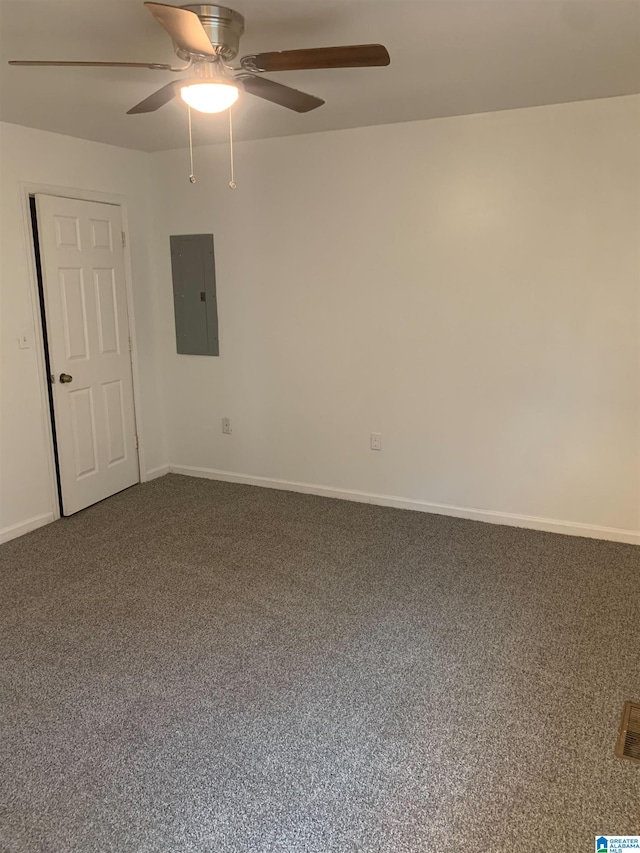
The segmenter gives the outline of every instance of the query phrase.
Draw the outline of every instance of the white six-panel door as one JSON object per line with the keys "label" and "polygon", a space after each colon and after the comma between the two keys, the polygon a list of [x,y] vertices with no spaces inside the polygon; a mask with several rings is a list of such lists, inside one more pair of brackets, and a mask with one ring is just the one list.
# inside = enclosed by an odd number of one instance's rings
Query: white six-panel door
{"label": "white six-panel door", "polygon": [[37,214],[59,469],[64,514],[69,515],[139,481],[139,474],[130,352],[121,214],[119,206],[36,194]]}

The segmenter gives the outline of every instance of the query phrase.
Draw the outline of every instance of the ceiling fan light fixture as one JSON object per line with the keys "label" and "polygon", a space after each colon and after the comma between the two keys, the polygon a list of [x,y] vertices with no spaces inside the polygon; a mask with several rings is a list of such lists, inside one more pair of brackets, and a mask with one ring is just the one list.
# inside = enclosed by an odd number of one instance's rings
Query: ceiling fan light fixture
{"label": "ceiling fan light fixture", "polygon": [[238,88],[227,83],[204,82],[187,85],[181,88],[180,93],[182,99],[192,108],[198,111],[211,114],[222,112],[232,106],[238,99]]}

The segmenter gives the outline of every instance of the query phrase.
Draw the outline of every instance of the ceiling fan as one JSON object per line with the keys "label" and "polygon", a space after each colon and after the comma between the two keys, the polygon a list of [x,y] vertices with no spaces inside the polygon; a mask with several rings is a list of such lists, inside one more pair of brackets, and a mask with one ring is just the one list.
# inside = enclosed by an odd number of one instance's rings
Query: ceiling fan
{"label": "ceiling fan", "polygon": [[237,100],[239,89],[302,114],[321,106],[324,100],[261,76],[265,72],[296,70],[387,66],[390,62],[389,52],[381,44],[371,44],[269,52],[244,56],[239,60],[239,68],[228,64],[238,56],[240,38],[244,31],[244,17],[232,9],[216,5],[187,5],[179,7],[155,2],[144,2],[145,6],[172,38],[176,55],[188,63],[180,68],[160,63],[76,61],[10,61],[9,65],[30,66],[129,67],[176,72],[193,71],[188,77],[167,84],[130,109],[127,114],[149,113],[157,110],[178,95],[191,107],[202,112],[222,112]]}

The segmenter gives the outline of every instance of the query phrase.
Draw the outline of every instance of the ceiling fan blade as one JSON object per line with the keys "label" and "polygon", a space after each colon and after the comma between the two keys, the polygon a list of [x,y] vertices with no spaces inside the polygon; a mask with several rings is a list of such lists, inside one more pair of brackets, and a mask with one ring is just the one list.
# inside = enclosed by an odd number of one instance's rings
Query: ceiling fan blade
{"label": "ceiling fan blade", "polygon": [[191,11],[162,3],[150,2],[143,3],[158,22],[170,35],[178,47],[192,54],[208,56],[215,56],[216,52],[209,39],[197,15]]}
{"label": "ceiling fan blade", "polygon": [[19,61],[16,60],[7,62],[11,66],[43,66],[96,67],[114,67],[143,68],[157,70],[178,70],[167,64],[153,63],[123,62],[78,61]]}
{"label": "ceiling fan blade", "polygon": [[240,81],[245,91],[253,95],[280,105],[300,113],[307,112],[323,105],[324,100],[260,76],[246,74],[236,77]]}
{"label": "ceiling fan blade", "polygon": [[155,111],[166,104],[178,94],[183,85],[185,85],[185,81],[173,81],[161,88],[127,111],[127,114],[133,114],[146,113]]}
{"label": "ceiling fan blade", "polygon": [[379,44],[358,45],[295,50],[263,53],[244,57],[241,61],[242,66],[251,70],[270,72],[292,70],[385,66],[390,64],[390,57],[386,48]]}

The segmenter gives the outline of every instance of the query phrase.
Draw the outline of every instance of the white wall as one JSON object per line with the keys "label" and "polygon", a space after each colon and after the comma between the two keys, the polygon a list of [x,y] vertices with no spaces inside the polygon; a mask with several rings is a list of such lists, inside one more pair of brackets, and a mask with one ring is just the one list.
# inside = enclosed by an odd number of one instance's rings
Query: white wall
{"label": "white wall", "polygon": [[[170,461],[174,470],[319,490],[484,518],[640,542],[640,98],[629,97],[238,144],[236,192],[228,190],[228,152],[224,146],[196,150],[196,185],[189,185],[186,151],[150,155],[6,124],[0,126],[1,232],[0,297],[0,539],[52,518],[53,507],[47,463],[48,441],[31,292],[30,247],[25,223],[21,182],[127,196],[142,400],[142,432],[146,470],[161,469]],[[216,238],[221,348],[220,359],[175,355],[168,234],[209,232]],[[369,432],[383,433],[383,453],[368,450]],[[222,416],[233,418],[233,435],[220,434]],[[32,348],[18,349],[18,334],[30,331]]]}
{"label": "white wall", "polygon": [[[32,300],[31,248],[24,213],[24,182],[77,190],[126,195],[131,253],[138,360],[142,394],[142,415],[141,434],[147,470],[166,465],[167,455],[157,347],[155,286],[151,274],[151,233],[149,155],[4,123],[0,127],[0,235],[0,541],[51,519],[55,508],[47,462],[50,442],[39,363],[40,356]],[[31,348],[19,350],[17,337],[24,329],[31,337]]]}
{"label": "white wall", "polygon": [[[497,520],[640,542],[640,157],[640,98],[636,96],[245,143],[237,146],[237,191],[228,190],[228,152],[223,146],[196,150],[196,185],[189,185],[186,151],[152,154],[157,240],[156,250],[170,461],[174,469],[234,478],[282,480],[405,499],[412,505]],[[214,232],[218,279],[221,358],[175,355],[168,234]],[[369,432],[383,433],[383,453],[369,451]],[[220,417],[232,418],[233,435],[221,435]]]}

